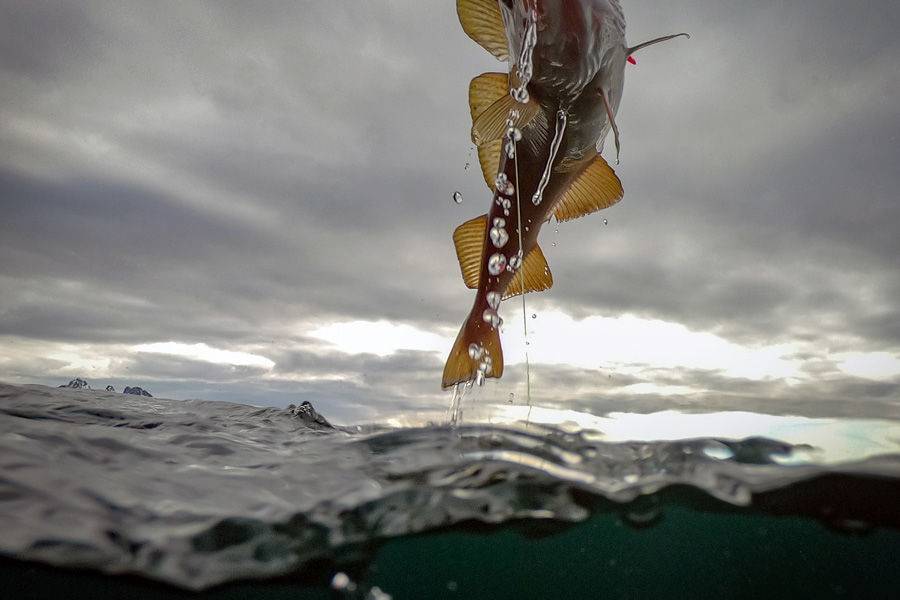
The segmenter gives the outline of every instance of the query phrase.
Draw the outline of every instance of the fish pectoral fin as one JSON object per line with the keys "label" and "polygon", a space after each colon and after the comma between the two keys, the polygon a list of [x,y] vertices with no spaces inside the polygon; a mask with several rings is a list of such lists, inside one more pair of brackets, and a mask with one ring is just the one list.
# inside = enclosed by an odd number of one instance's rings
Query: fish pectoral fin
{"label": "fish pectoral fin", "polygon": [[546,290],[552,287],[553,281],[549,266],[539,246],[535,246],[526,256],[520,272],[516,273],[510,282],[503,297],[503,299],[522,294],[523,274],[525,291],[529,292]]}
{"label": "fish pectoral fin", "polygon": [[496,139],[477,146],[477,152],[483,175],[487,187],[493,192],[494,188],[494,184],[500,167],[500,162],[503,143],[503,139]]}
{"label": "fish pectoral fin", "polygon": [[483,248],[488,216],[485,214],[465,222],[454,231],[453,238],[464,282],[467,287],[473,289],[478,287],[479,283]]}
{"label": "fish pectoral fin", "polygon": [[532,95],[527,103],[523,104],[512,99],[508,92],[508,86],[504,94],[499,97],[478,115],[473,121],[471,136],[474,143],[479,146],[485,143],[502,138],[506,133],[508,120],[512,109],[516,110],[519,116],[514,121],[516,127],[520,129],[525,127],[536,117],[540,110],[540,105]]}
{"label": "fish pectoral fin", "polygon": [[569,185],[552,212],[558,221],[568,221],[597,211],[615,204],[623,197],[624,193],[621,183],[614,171],[598,153],[583,172],[575,179]]}
{"label": "fish pectoral fin", "polygon": [[497,0],[457,0],[457,11],[459,20],[466,34],[499,60],[504,61],[508,60],[508,45],[504,23]]}
{"label": "fish pectoral fin", "polygon": [[[472,316],[470,315],[469,320],[463,325],[451,350],[444,368],[442,379],[442,388],[445,389],[454,385],[474,380],[479,369],[479,364],[486,356],[490,356],[490,365],[485,372],[485,376],[498,378],[502,376],[504,366],[502,349],[498,329],[493,327],[476,328],[474,334],[469,333],[473,330],[470,328]],[[469,346],[473,343],[480,347],[482,354],[477,358],[473,358],[469,353]]]}

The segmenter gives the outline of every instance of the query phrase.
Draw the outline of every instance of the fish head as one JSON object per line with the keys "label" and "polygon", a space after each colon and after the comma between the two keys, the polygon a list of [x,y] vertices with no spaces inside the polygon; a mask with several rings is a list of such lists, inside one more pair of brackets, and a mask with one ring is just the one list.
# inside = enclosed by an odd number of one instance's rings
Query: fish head
{"label": "fish head", "polygon": [[623,13],[618,0],[498,0],[504,23],[509,49],[510,69],[525,67],[523,51],[528,27],[532,22],[537,33],[531,57],[531,85],[548,96],[564,100],[578,95],[590,83],[595,80],[601,69],[612,62],[620,63],[623,71],[626,52],[624,33],[625,25]]}

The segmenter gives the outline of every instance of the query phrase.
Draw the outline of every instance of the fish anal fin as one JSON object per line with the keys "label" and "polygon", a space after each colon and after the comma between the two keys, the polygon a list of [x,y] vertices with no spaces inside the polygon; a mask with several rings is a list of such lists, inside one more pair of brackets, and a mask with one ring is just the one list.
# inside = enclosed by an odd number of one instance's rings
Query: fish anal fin
{"label": "fish anal fin", "polygon": [[558,221],[568,221],[597,211],[615,204],[623,197],[624,193],[621,183],[614,171],[600,155],[597,153],[581,174],[571,182],[559,201],[554,207],[553,214]]}
{"label": "fish anal fin", "polygon": [[471,136],[474,143],[479,146],[487,142],[501,138],[505,135],[507,128],[507,121],[510,117],[510,110],[515,109],[518,113],[518,119],[514,120],[515,126],[521,129],[525,127],[536,117],[540,110],[540,104],[532,95],[527,103],[523,104],[513,100],[509,93],[504,93],[478,115],[473,121]]}
{"label": "fish anal fin", "polygon": [[478,156],[485,182],[488,188],[493,192],[496,178],[499,171],[503,140],[497,139],[477,146]]}
{"label": "fish anal fin", "polygon": [[[451,350],[444,368],[442,379],[442,388],[447,388],[460,383],[464,383],[476,379],[479,368],[479,363],[483,360],[485,355],[490,356],[490,366],[485,373],[486,377],[501,377],[503,372],[503,354],[498,329],[482,323],[481,327],[472,314],[461,329]],[[482,353],[478,358],[473,358],[469,353],[469,346],[474,343],[479,346]]]}
{"label": "fish anal fin", "polygon": [[487,215],[485,214],[465,222],[454,231],[453,237],[458,259],[465,284],[468,288],[477,288],[479,284],[482,256],[487,220]]}
{"label": "fish anal fin", "polygon": [[524,273],[525,292],[542,291],[552,287],[553,281],[549,267],[540,247],[536,245],[525,257],[521,270],[515,273],[504,294],[505,299],[522,293],[522,282]]}
{"label": "fish anal fin", "polygon": [[508,44],[504,24],[498,2],[494,0],[457,0],[457,11],[459,20],[466,34],[499,60],[504,61],[508,60]]}

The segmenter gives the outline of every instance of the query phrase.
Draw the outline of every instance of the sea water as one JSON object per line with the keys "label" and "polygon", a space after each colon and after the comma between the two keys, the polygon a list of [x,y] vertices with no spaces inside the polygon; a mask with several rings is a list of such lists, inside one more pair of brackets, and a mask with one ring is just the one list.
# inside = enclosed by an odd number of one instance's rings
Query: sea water
{"label": "sea water", "polygon": [[[527,425],[513,407],[495,411],[491,421],[409,428],[333,427],[314,413],[219,402],[166,400],[105,392],[0,384],[0,588],[4,598],[90,597],[427,598],[579,598],[900,597],[900,424],[892,421],[821,420],[753,415],[592,415],[535,408]],[[721,433],[699,436],[698,418]]]}

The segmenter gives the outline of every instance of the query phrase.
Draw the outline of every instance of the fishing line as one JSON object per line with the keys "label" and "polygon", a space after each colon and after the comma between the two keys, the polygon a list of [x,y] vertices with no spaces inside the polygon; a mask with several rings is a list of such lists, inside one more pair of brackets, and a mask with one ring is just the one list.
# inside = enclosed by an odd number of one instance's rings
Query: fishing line
{"label": "fishing line", "polygon": [[[524,348],[526,375],[526,394],[528,409],[528,413],[526,419],[526,428],[528,427],[532,407],[531,403],[530,386],[530,366],[528,352],[528,342],[526,301],[525,297],[526,293],[525,281],[524,256],[524,250],[522,232],[521,205],[520,200],[520,183],[518,171],[518,152],[516,151],[513,157],[516,181],[515,191],[516,197],[519,251],[522,255],[519,266],[522,290],[523,343]],[[516,148],[515,135],[510,140],[513,144],[514,149]]]}

